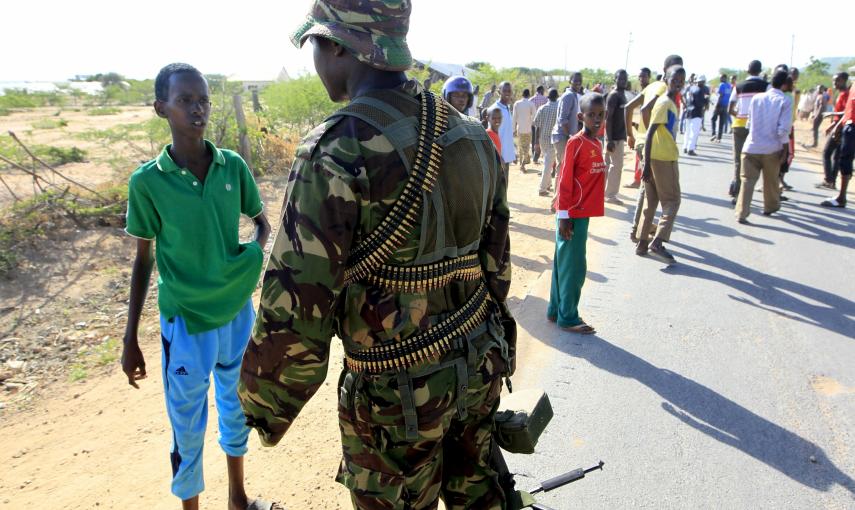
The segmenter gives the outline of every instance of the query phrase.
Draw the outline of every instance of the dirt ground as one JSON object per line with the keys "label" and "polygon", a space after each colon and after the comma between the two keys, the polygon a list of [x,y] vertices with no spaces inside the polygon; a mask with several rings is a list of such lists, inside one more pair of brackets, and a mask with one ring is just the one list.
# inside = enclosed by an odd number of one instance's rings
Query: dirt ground
{"label": "dirt ground", "polygon": [[[32,249],[12,281],[3,281],[0,293],[0,481],[0,510],[47,506],[66,509],[119,508],[178,508],[169,491],[170,468],[168,458],[170,435],[163,402],[155,289],[150,292],[141,329],[141,342],[150,376],[141,382],[139,391],[129,387],[119,368],[117,355],[125,323],[133,241],[113,227],[70,232]],[[341,343],[334,341],[331,366],[326,382],[277,448],[262,448],[254,434],[251,438],[246,470],[248,493],[280,501],[290,509],[327,509],[350,508],[347,492],[333,480],[341,456],[335,412],[336,382],[342,359]],[[531,170],[525,175],[512,165],[509,194],[512,218],[513,281],[510,296],[511,309],[516,309],[543,273],[550,269],[554,243],[554,220],[549,211],[549,199],[537,196],[539,176]],[[224,458],[216,443],[216,421],[211,421],[206,439],[204,508],[224,508],[227,483]],[[528,377],[548,361],[549,349],[522,333],[528,340],[521,347],[520,373],[514,379],[515,388],[525,388]],[[266,177],[258,180],[271,222],[278,217],[284,191],[283,177]],[[603,218],[591,223],[591,234],[610,241],[619,225],[615,219]],[[598,274],[609,244],[589,242],[589,271]],[[797,148],[798,164],[818,172],[819,151]],[[105,183],[116,176],[100,176],[98,168],[82,164],[79,175]],[[17,129],[34,121],[15,116],[0,118],[4,132],[10,119]],[[145,118],[145,111],[128,110],[124,122]],[[620,190],[628,208],[635,199],[635,191]],[[807,140],[806,125],[799,125],[797,140]],[[629,157],[622,179],[631,179]],[[211,397],[211,418],[216,415]]]}
{"label": "dirt ground", "polygon": [[[64,175],[75,181],[87,186],[93,187],[116,180],[121,172],[114,169],[109,162],[123,148],[116,146],[106,147],[95,141],[82,139],[80,135],[93,130],[101,130],[124,124],[131,124],[145,121],[153,117],[154,113],[151,107],[122,107],[118,113],[110,115],[90,115],[91,108],[70,109],[72,108],[45,107],[16,111],[7,116],[0,117],[0,136],[6,137],[8,131],[14,132],[23,143],[30,147],[37,144],[66,148],[77,147],[87,152],[87,161],[67,164],[57,169]],[[16,169],[2,170],[0,176],[18,197],[25,198],[33,195],[34,186],[32,177],[23,171]],[[44,168],[37,165],[35,169],[38,174],[52,183],[65,186],[66,181]],[[5,186],[0,186],[0,209],[12,203],[13,198]],[[67,121],[67,126],[48,129],[40,127],[40,123],[50,123],[60,119]]]}

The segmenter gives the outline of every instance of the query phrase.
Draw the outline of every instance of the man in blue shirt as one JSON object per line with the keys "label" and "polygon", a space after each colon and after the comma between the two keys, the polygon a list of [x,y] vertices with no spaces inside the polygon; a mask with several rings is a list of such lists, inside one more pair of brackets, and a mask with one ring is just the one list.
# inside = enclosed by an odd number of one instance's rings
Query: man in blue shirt
{"label": "man in blue shirt", "polygon": [[579,104],[579,97],[581,93],[583,77],[581,73],[577,72],[571,76],[571,87],[559,98],[558,115],[555,125],[552,131],[552,142],[555,149],[557,165],[559,172],[563,161],[564,151],[569,138],[577,133],[580,128],[578,117],[580,111]]}
{"label": "man in blue shirt", "polygon": [[[730,97],[732,90],[732,86],[728,81],[728,77],[725,73],[720,76],[720,84],[718,87],[718,98],[712,119],[711,119],[713,135],[710,140],[720,142],[727,120]],[[718,119],[718,131],[716,131],[716,122]]]}

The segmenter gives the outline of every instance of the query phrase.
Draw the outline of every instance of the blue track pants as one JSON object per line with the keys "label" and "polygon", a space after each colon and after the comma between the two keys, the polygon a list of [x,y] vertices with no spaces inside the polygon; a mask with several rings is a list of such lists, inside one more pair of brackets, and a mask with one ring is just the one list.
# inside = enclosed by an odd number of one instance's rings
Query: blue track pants
{"label": "blue track pants", "polygon": [[237,388],[242,359],[254,323],[255,312],[250,299],[234,320],[219,328],[192,335],[187,333],[185,321],[179,316],[168,319],[161,316],[163,378],[167,411],[173,433],[171,460],[173,476],[172,493],[184,501],[204,491],[202,456],[208,411],[208,394],[211,372],[214,378],[216,407],[218,414],[219,444],[228,456],[243,456],[247,450],[248,429],[237,394]]}

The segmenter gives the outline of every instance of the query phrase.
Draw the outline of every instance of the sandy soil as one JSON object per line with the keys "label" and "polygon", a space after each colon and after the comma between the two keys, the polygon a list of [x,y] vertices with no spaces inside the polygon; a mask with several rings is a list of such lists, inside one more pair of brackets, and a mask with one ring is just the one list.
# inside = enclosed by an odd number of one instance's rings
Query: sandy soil
{"label": "sandy soil", "polygon": [[[138,391],[128,386],[114,358],[98,364],[84,348],[104,344],[106,336],[120,341],[125,319],[127,288],[133,244],[114,227],[89,231],[68,233],[52,246],[34,250],[15,280],[3,283],[0,293],[0,349],[5,343],[20,346],[10,351],[28,362],[10,381],[22,381],[11,388],[7,377],[0,393],[0,508],[19,509],[46,505],[66,509],[117,508],[178,508],[169,491],[169,428],[163,405],[156,305],[151,292],[140,337],[150,373]],[[278,500],[292,509],[325,509],[350,508],[347,492],[333,481],[340,455],[335,409],[335,385],[342,355],[340,343],[334,342],[332,367],[324,385],[278,448],[263,448],[252,435],[246,468],[248,493]],[[538,174],[524,174],[512,166],[509,200],[511,206],[514,276],[509,303],[516,309],[545,270],[551,269],[555,221],[548,212],[549,199],[537,196]],[[216,443],[216,421],[209,424],[206,442],[204,508],[225,508],[226,484],[225,463]],[[619,226],[615,219],[601,218],[591,224],[592,239],[601,241],[589,243],[589,284],[594,284]],[[516,388],[526,388],[528,377],[549,360],[549,350],[522,330],[520,370],[514,381]],[[282,178],[259,180],[270,218],[278,217],[284,189]],[[818,152],[798,149],[799,164],[816,170]],[[84,357],[87,375],[72,383],[70,370]],[[56,363],[44,361],[64,354],[67,358]],[[624,182],[631,178],[629,163],[625,165]],[[622,195],[629,206],[636,194]],[[801,125],[798,139],[808,139]],[[0,361],[14,359],[3,353]]]}

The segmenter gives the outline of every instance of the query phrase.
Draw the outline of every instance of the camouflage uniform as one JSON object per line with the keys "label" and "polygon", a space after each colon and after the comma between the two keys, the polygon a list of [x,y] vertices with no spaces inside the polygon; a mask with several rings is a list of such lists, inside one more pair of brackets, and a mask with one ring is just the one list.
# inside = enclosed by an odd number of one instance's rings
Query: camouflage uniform
{"label": "camouflage uniform", "polygon": [[[446,287],[425,292],[401,293],[362,282],[343,285],[350,250],[381,221],[399,195],[408,176],[407,165],[383,134],[358,118],[336,115],[310,133],[300,146],[287,191],[282,223],[265,274],[256,330],[245,355],[240,393],[250,425],[258,430],[265,445],[276,444],[326,376],[331,335],[338,334],[348,353],[403,339],[428,328],[462,306],[478,286],[476,281],[453,281]],[[501,388],[501,376],[507,373],[507,347],[494,312],[469,339],[437,361],[401,371],[372,374],[345,369],[341,377],[339,411],[344,457],[337,480],[350,488],[357,508],[432,508],[441,491],[448,508],[502,508],[502,497],[495,474],[487,465],[493,417]],[[436,189],[424,198],[422,220],[393,258],[393,263],[404,266],[476,253],[492,296],[504,301],[510,282],[508,227],[509,215],[499,160],[482,126],[453,111],[449,119],[449,130],[466,131],[465,137],[448,145]],[[417,101],[400,102],[401,93],[413,99],[422,93],[419,85],[411,81],[398,89],[370,93],[371,98],[400,106],[405,117],[416,117]],[[404,401],[412,401],[418,430],[407,429]],[[412,149],[404,151],[405,158],[412,158]]]}
{"label": "camouflage uniform", "polygon": [[[436,360],[425,360],[405,369],[370,372],[345,367],[339,379],[339,416],[344,456],[336,479],[350,489],[356,509],[410,509],[435,508],[440,495],[448,508],[504,509],[504,497],[495,472],[488,465],[492,426],[501,388],[501,377],[509,373],[509,354],[496,309],[503,305],[510,283],[509,215],[505,181],[496,152],[481,125],[449,107],[448,128],[436,142],[444,147],[438,180],[432,192],[423,191],[418,222],[386,264],[409,267],[470,257],[482,275],[480,279],[454,279],[439,288],[402,292],[363,280],[346,281],[352,252],[390,211],[407,183],[416,151],[421,85],[409,80],[399,88],[373,91],[359,97],[311,132],[300,144],[289,180],[282,221],[265,273],[258,319],[244,358],[239,393],[249,425],[257,430],[264,445],[276,445],[326,377],[332,335],[340,337],[349,356],[380,345],[398,345],[459,311],[486,284],[490,294],[487,318],[465,337],[451,338],[455,347]],[[363,62],[382,69],[398,70],[409,65],[409,54],[403,38],[388,46],[390,27],[383,27],[384,38],[373,37],[373,51],[366,54],[336,23],[306,24],[294,39],[300,44],[310,33],[341,42]],[[317,1],[309,21],[326,16],[350,26],[360,20],[374,27],[397,9],[409,12],[409,2],[385,1],[340,2]],[[372,12],[368,18],[347,10]]]}

